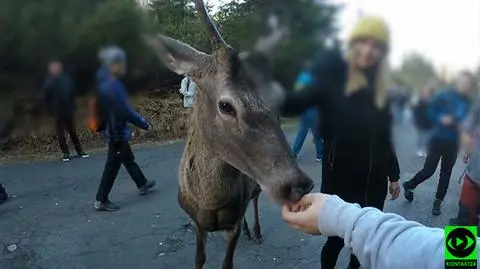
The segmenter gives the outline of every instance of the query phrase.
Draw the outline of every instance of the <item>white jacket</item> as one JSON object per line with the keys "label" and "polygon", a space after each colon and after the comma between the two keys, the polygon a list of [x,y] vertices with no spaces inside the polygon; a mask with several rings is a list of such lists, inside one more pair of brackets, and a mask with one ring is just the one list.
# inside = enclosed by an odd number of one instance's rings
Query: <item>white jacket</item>
{"label": "white jacket", "polygon": [[197,87],[193,80],[192,80],[187,77],[186,77],[182,80],[181,85],[180,92],[184,97],[184,107],[186,108],[193,107],[193,105],[195,101],[195,97],[197,89]]}

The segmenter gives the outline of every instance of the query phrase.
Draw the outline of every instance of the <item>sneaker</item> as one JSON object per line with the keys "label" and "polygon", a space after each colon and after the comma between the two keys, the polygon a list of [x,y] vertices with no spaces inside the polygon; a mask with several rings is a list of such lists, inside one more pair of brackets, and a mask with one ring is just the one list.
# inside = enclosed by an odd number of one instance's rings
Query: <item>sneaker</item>
{"label": "sneaker", "polygon": [[6,192],[5,191],[1,191],[3,192],[0,192],[0,204],[1,204],[8,200],[8,196]]}
{"label": "sneaker", "polygon": [[108,200],[107,202],[103,203],[99,201],[95,201],[94,206],[95,210],[100,211],[115,211],[119,209],[119,207],[110,201]]}
{"label": "sneaker", "polygon": [[67,153],[63,155],[62,161],[65,162],[69,162],[71,159],[69,154]]}
{"label": "sneaker", "polygon": [[82,151],[83,152],[78,153],[78,156],[81,158],[89,158],[90,156],[90,155]]}
{"label": "sneaker", "polygon": [[420,149],[418,152],[417,150],[417,156],[419,157],[423,157],[423,153]]}
{"label": "sneaker", "polygon": [[143,195],[147,194],[148,191],[153,188],[156,184],[157,183],[153,180],[147,180],[147,181],[142,187],[138,188],[140,196],[141,195]]}
{"label": "sneaker", "polygon": [[432,211],[432,215],[436,216],[441,215],[441,205],[442,201],[438,199],[435,199],[433,204]]}
{"label": "sneaker", "polygon": [[318,158],[318,157],[314,160],[317,162],[322,162],[322,158]]}
{"label": "sneaker", "polygon": [[406,186],[407,181],[406,183],[405,181],[402,185],[404,189],[404,195],[405,199],[409,202],[412,202],[414,198],[414,196],[413,189],[410,188]]}

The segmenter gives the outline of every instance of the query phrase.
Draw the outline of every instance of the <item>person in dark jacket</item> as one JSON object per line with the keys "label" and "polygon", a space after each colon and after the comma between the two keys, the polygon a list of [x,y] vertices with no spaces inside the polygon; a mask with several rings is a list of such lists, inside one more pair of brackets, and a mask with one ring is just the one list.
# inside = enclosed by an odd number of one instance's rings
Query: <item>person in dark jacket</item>
{"label": "person in dark jacket", "polygon": [[104,49],[100,52],[99,57],[103,65],[97,74],[99,93],[99,103],[102,107],[102,113],[106,121],[104,133],[108,142],[108,153],[106,162],[97,194],[94,206],[97,211],[114,211],[119,208],[109,200],[108,196],[111,190],[121,165],[123,164],[132,179],[135,183],[141,195],[146,194],[149,190],[155,186],[155,181],[147,180],[137,163],[129,144],[132,132],[128,126],[128,122],[144,130],[149,130],[149,123],[142,117],[132,109],[127,100],[127,92],[126,88],[119,78],[125,73],[126,65],[125,67],[126,56],[123,50],[117,47],[109,47]]}
{"label": "person in dark jacket", "polygon": [[423,89],[417,104],[415,106],[413,111],[414,117],[414,123],[418,133],[417,147],[418,149],[417,155],[420,157],[426,157],[426,151],[428,143],[430,137],[430,133],[432,126],[432,122],[428,115],[428,111],[432,89],[428,88]]}
{"label": "person in dark jacket", "polygon": [[56,60],[50,62],[48,65],[49,74],[44,84],[45,98],[47,105],[48,112],[55,118],[55,128],[60,148],[63,154],[62,160],[66,162],[70,161],[70,155],[65,135],[65,131],[68,132],[79,157],[86,158],[90,156],[83,151],[76,131],[75,122],[75,95],[71,79],[68,75],[63,72],[62,63]]}
{"label": "person in dark jacket", "polygon": [[427,156],[423,168],[410,180],[403,183],[405,197],[409,202],[413,201],[414,195],[413,190],[419,185],[433,175],[441,158],[441,166],[440,177],[432,209],[432,215],[441,215],[441,204],[446,195],[452,171],[457,158],[459,147],[460,125],[467,116],[469,111],[469,106],[468,92],[472,89],[473,83],[473,76],[467,72],[462,72],[457,79],[456,89],[449,88],[441,90],[436,94],[431,102],[429,109],[429,116],[434,125],[433,133],[428,148]]}
{"label": "person in dark jacket", "polygon": [[[321,192],[338,195],[346,201],[364,206],[370,206],[382,210],[387,195],[388,181],[390,181],[390,191],[393,200],[398,197],[400,190],[398,182],[399,176],[399,166],[391,135],[392,120],[387,97],[385,78],[386,70],[385,60],[389,47],[389,28],[381,18],[366,16],[360,20],[354,28],[348,41],[349,48],[346,55],[337,50],[328,51],[316,60],[311,72],[314,79],[304,90],[286,94],[283,112],[287,115],[298,115],[313,106],[318,107],[322,116],[321,127],[324,145]],[[328,237],[321,254],[321,269],[334,269],[339,253],[344,245],[344,240],[338,237]],[[348,268],[359,268],[358,259],[352,254]]]}

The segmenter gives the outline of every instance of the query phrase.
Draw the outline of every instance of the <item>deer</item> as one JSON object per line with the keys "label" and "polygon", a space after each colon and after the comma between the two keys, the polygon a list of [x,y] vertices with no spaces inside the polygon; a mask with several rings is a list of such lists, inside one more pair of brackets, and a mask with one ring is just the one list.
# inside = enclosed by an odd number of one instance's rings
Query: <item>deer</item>
{"label": "deer", "polygon": [[274,202],[281,204],[297,202],[314,188],[314,183],[298,166],[292,155],[278,118],[278,108],[284,88],[274,79],[269,64],[272,52],[286,32],[285,27],[279,27],[278,16],[272,15],[269,20],[271,34],[260,38],[251,51],[240,53],[226,42],[208,13],[203,0],[195,0],[196,11],[212,44],[212,54],[206,54],[180,41],[160,34],[156,35],[146,34],[144,40],[160,60],[173,72],[192,78],[198,86],[198,90],[193,110],[189,116],[189,125],[185,145],[178,172],[178,203],[191,219],[195,228],[196,242],[195,269],[203,269],[206,262],[205,246],[208,232],[227,231],[227,243],[225,255],[222,265],[222,269],[233,269],[235,248],[242,230],[247,238],[251,238],[244,212],[253,200],[254,222],[253,231],[255,242],[259,244],[263,242],[259,221],[258,198],[263,189]]}

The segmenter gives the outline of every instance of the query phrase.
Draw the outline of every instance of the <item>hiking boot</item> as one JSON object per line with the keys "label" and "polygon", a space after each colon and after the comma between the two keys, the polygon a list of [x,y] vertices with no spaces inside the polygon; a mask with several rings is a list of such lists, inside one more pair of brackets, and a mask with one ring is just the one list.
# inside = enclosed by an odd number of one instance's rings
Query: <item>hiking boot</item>
{"label": "hiking boot", "polygon": [[109,200],[103,203],[99,201],[95,201],[94,206],[95,210],[100,211],[115,211],[119,209],[119,207],[110,201]]}
{"label": "hiking boot", "polygon": [[80,158],[89,158],[90,156],[90,155],[82,151],[83,152],[79,152],[78,155]]}
{"label": "hiking boot", "polygon": [[69,154],[68,153],[64,153],[63,158],[62,156],[62,161],[65,162],[69,162],[71,159]]}
{"label": "hiking boot", "polygon": [[8,196],[5,190],[3,189],[4,190],[0,190],[0,204],[1,204],[8,200]]}
{"label": "hiking boot", "polygon": [[442,201],[438,199],[435,199],[433,204],[432,211],[432,215],[436,216],[441,215],[441,205]]}
{"label": "hiking boot", "polygon": [[156,184],[157,183],[153,180],[147,180],[145,184],[142,187],[138,188],[139,192],[140,195],[144,195],[147,194],[148,191],[153,188]]}

